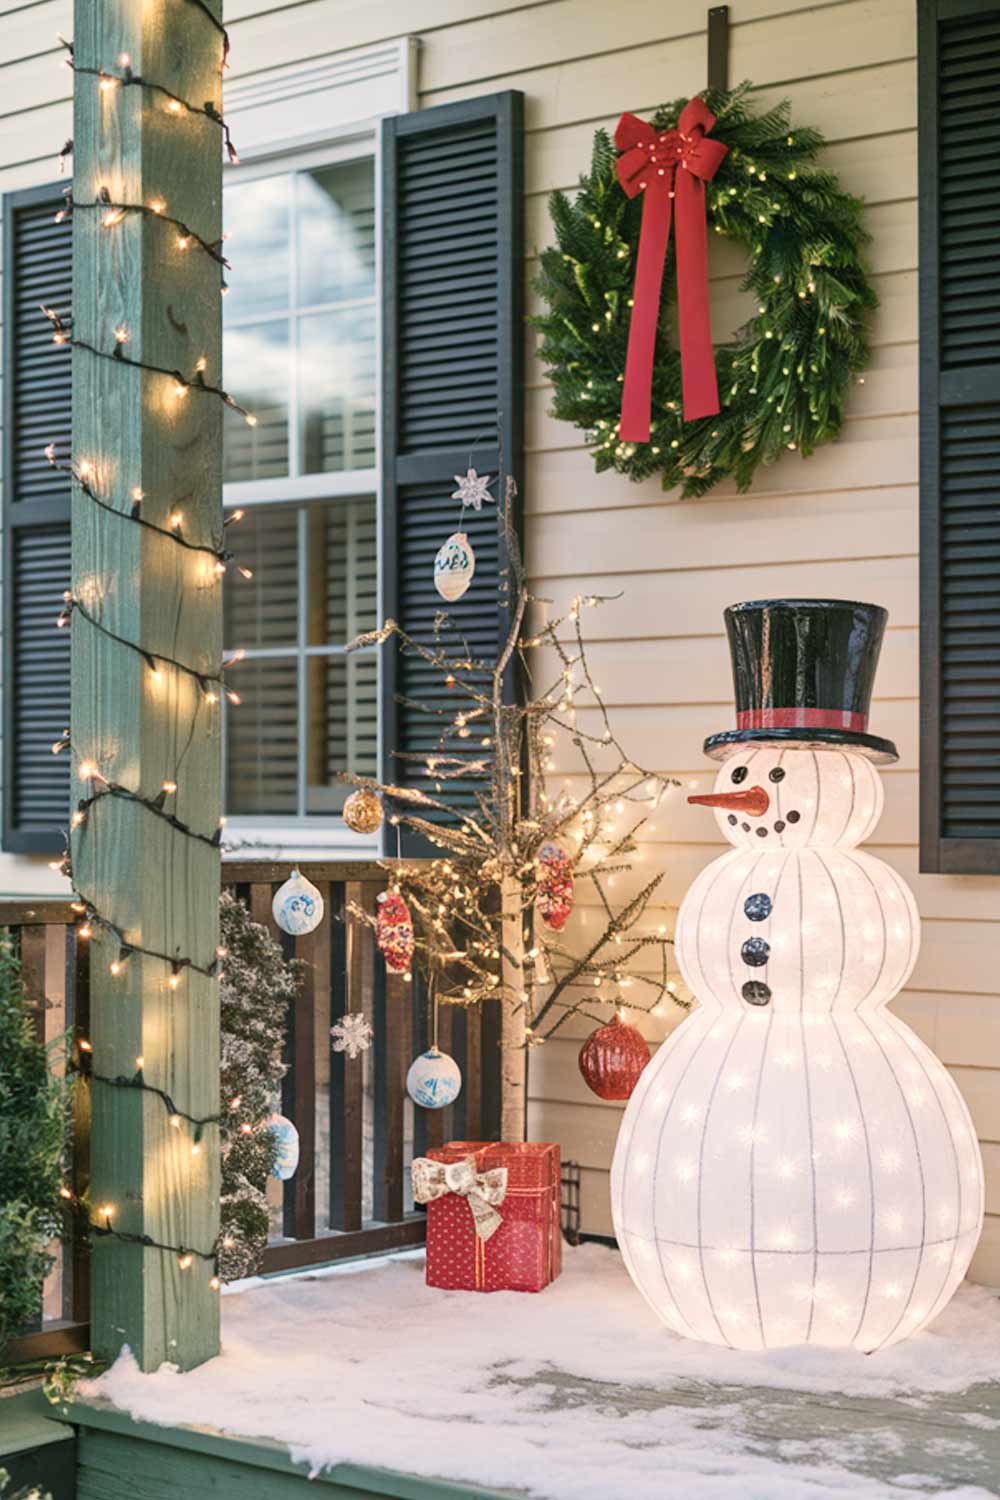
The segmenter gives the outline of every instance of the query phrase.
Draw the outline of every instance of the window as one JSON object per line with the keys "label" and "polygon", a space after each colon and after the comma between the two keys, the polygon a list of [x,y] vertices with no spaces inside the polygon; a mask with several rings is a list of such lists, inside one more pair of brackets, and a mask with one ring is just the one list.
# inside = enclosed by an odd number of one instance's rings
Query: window
{"label": "window", "polygon": [[919,0],[920,121],[921,629],[921,869],[946,873],[1000,873],[1000,503],[1000,261],[995,253],[1000,227],[995,121],[1000,109],[1000,5],[976,0]]}
{"label": "window", "polygon": [[239,671],[240,707],[227,716],[226,802],[229,815],[288,819],[338,814],[349,789],[332,779],[339,768],[375,776],[378,757],[378,673],[375,652],[345,653],[352,638],[376,624],[378,612],[378,531],[375,489],[376,279],[374,164],[368,157],[293,170],[265,171],[247,181],[241,170],[225,194],[225,220],[243,271],[235,271],[224,308],[224,347],[227,387],[259,420],[251,429],[235,413],[225,432],[224,469],[226,504],[247,510],[238,534],[239,557],[254,573],[249,583],[234,573],[226,588],[226,643],[247,652]]}
{"label": "window", "polygon": [[[331,773],[345,767],[419,787],[433,719],[409,700],[434,698],[419,658],[345,652],[345,644],[386,614],[427,640],[441,602],[432,585],[433,555],[455,525],[454,480],[474,447],[480,472],[520,474],[522,446],[523,98],[513,91],[386,117],[380,125],[378,194],[370,145],[352,122],[361,119],[353,53],[326,59],[320,70],[345,86],[275,95],[273,78],[237,80],[226,93],[229,116],[235,101],[240,145],[271,155],[234,171],[225,193],[235,271],[225,309],[226,384],[260,419],[256,430],[237,423],[227,432],[225,503],[247,511],[233,542],[255,577],[226,576],[226,642],[249,652],[232,679],[244,702],[226,721],[228,812],[279,830],[296,821],[296,842],[314,848],[340,835],[343,792]],[[4,198],[2,498],[4,561],[2,656],[4,849],[59,853],[67,818],[69,761],[50,752],[69,721],[69,632],[54,632],[52,618],[70,581],[70,491],[41,451],[48,440],[70,448],[72,361],[53,347],[36,308],[44,300],[69,313],[72,276],[71,221],[54,224],[62,189],[54,183]],[[473,653],[490,653],[505,630],[503,562],[493,509],[465,519],[477,556],[475,587],[449,611]],[[387,85],[373,112],[367,72],[360,87],[369,117],[406,107]],[[310,141],[309,153],[276,164],[273,143],[298,133]],[[310,145],[338,128],[353,129],[352,143],[336,149]],[[400,48],[378,48],[398,82]],[[386,251],[381,269],[376,226],[383,224]]]}

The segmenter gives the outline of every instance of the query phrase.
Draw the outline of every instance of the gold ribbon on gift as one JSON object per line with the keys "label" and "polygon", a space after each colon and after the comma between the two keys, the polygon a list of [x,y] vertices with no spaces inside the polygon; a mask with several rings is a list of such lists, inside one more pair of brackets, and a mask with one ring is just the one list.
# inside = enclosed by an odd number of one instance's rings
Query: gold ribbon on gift
{"label": "gold ribbon on gift", "polygon": [[465,1198],[471,1211],[478,1241],[487,1241],[501,1225],[503,1219],[495,1207],[504,1201],[507,1193],[508,1168],[500,1167],[478,1173],[474,1156],[447,1165],[422,1156],[413,1160],[411,1170],[414,1200],[421,1204],[429,1203],[449,1193]]}

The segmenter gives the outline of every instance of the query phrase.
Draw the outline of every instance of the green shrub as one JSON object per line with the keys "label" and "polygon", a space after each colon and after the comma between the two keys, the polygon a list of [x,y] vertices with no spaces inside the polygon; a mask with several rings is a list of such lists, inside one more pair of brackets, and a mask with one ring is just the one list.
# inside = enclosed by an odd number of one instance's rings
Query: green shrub
{"label": "green shrub", "polygon": [[47,1045],[38,1039],[27,1006],[21,966],[11,939],[0,934],[0,1356],[11,1337],[38,1313],[43,1282],[54,1260],[48,1245],[63,1229],[59,1190],[63,1180],[68,1118],[69,1083],[52,1072],[53,1052],[66,1041]]}

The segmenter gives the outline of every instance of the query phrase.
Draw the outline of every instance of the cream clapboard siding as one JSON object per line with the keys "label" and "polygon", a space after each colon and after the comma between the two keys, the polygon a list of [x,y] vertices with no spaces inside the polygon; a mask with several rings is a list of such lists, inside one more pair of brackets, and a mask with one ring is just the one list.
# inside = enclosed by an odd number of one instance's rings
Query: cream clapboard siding
{"label": "cream clapboard siding", "polygon": [[[979,1279],[1000,1284],[1000,881],[919,875],[917,869],[918,778],[916,41],[913,0],[738,0],[732,7],[730,78],[753,78],[763,105],[789,95],[795,117],[823,129],[830,144],[825,160],[868,204],[871,268],[881,304],[873,328],[873,363],[854,393],[841,441],[805,462],[789,454],[741,498],[728,483],[696,503],[609,474],[597,477],[575,431],[549,418],[546,380],[527,331],[527,550],[537,590],[563,603],[575,592],[625,593],[621,602],[587,619],[597,633],[593,661],[623,740],[637,760],[685,783],[663,806],[631,882],[663,869],[662,920],[668,921],[694,876],[721,849],[710,816],[683,801],[689,783],[704,790],[712,778],[699,750],[705,733],[732,723],[731,681],[720,613],[737,599],[794,593],[864,598],[888,605],[891,614],[874,709],[875,726],[900,744],[901,762],[886,773],[887,809],[871,849],[896,867],[914,888],[924,921],[924,946],[910,987],[893,1005],[949,1065],[972,1110],[986,1156],[989,1218],[972,1271]],[[621,0],[615,7],[584,0],[312,0],[290,5],[238,0],[226,9],[234,43],[234,77],[408,34],[420,37],[419,100],[424,107],[511,87],[526,93],[527,283],[548,235],[546,196],[555,186],[571,187],[588,158],[593,129],[696,89],[705,77],[705,5],[689,0]],[[0,0],[0,191],[52,179],[54,156],[70,131],[70,74],[59,68],[53,33],[72,26],[67,0],[23,6]],[[588,1094],[577,1072],[576,1053],[590,1023],[576,1022],[531,1056],[531,1134],[555,1139],[583,1168],[584,1228],[608,1234],[607,1174],[620,1111]],[[716,239],[711,245],[713,327],[718,338],[743,317],[740,254]],[[52,885],[43,866],[7,857],[0,866],[0,891],[42,891]],[[570,931],[580,935],[597,922],[583,888]],[[639,1021],[655,1045],[681,1015]]]}

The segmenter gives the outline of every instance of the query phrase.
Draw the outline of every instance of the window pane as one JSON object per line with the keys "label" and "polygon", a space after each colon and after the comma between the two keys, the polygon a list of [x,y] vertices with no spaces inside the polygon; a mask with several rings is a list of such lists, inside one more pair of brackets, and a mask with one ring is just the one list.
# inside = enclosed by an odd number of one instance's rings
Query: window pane
{"label": "window pane", "polygon": [[238,525],[227,530],[227,542],[235,553],[236,561],[252,570],[253,578],[247,581],[231,566],[226,574],[224,586],[224,636],[228,649],[270,648],[298,644],[298,602],[300,593],[298,571],[298,507],[289,504],[269,507],[250,507]]}
{"label": "window pane", "polygon": [[351,788],[333,780],[336,771],[346,770],[373,777],[377,771],[377,661],[373,653],[348,656],[310,657],[308,661],[309,706],[308,727],[306,812],[317,814],[339,813]]}
{"label": "window pane", "polygon": [[373,496],[346,501],[312,505],[307,514],[308,544],[307,644],[311,645],[346,644],[364,631],[374,628],[377,622],[377,542],[375,502]]}
{"label": "window pane", "polygon": [[298,751],[296,659],[289,658],[244,661],[233,673],[232,682],[238,689],[241,704],[227,709],[227,810],[228,814],[260,815],[297,814],[297,755]]}
{"label": "window pane", "polygon": [[224,195],[224,217],[226,230],[231,234],[234,256],[239,262],[229,279],[229,290],[223,302],[224,320],[227,325],[235,319],[286,310],[288,306],[290,274],[290,211],[292,176],[286,174],[227,186]]}
{"label": "window pane", "polygon": [[316,306],[373,296],[375,271],[374,166],[371,158],[303,173],[298,176],[297,224],[299,281],[298,306]]}
{"label": "window pane", "polygon": [[374,309],[368,305],[337,313],[308,315],[300,320],[300,372],[303,420],[303,465],[305,474],[373,467],[375,462],[374,412],[375,370]]}
{"label": "window pane", "polygon": [[228,482],[285,477],[289,471],[289,390],[290,368],[287,321],[279,321],[226,329],[224,337],[224,370],[227,389],[236,401],[255,415],[256,423],[252,427],[235,411],[225,407],[224,440],[224,480]]}

